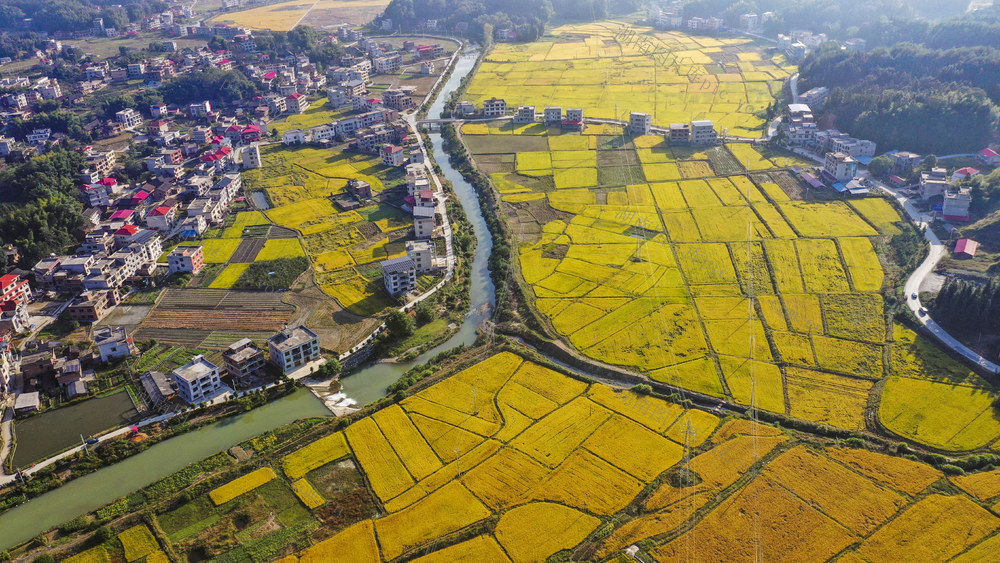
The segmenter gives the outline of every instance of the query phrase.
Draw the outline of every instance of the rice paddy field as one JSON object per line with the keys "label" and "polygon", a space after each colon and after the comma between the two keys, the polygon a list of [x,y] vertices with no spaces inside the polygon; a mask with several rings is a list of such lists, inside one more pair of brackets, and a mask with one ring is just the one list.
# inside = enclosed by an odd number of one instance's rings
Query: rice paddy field
{"label": "rice paddy field", "polygon": [[[399,208],[403,195],[381,198],[380,193],[403,182],[400,170],[385,168],[377,157],[312,147],[289,147],[270,145],[262,149],[263,168],[243,173],[250,188],[264,191],[273,206],[262,214],[274,225],[301,232],[302,247],[297,250],[291,241],[270,241],[261,249],[258,260],[274,256],[307,255],[312,262],[318,285],[345,308],[358,315],[369,316],[376,314],[392,304],[381,283],[380,261],[406,254],[403,240],[412,226],[412,220]],[[345,192],[348,180],[353,178],[368,182],[376,194],[377,203],[353,211],[341,212],[331,199]]]}
{"label": "rice paddy field", "polygon": [[762,137],[764,121],[762,111],[770,104],[788,76],[797,70],[772,48],[766,49],[746,38],[719,38],[694,36],[679,32],[661,32],[639,27],[627,27],[642,38],[641,42],[624,36],[625,25],[617,22],[601,22],[592,24],[562,26],[552,30],[540,40],[529,44],[498,44],[489,54],[470,85],[466,98],[478,104],[494,96],[506,99],[509,107],[523,105],[577,107],[584,109],[585,117],[627,119],[628,111],[651,113],[657,126],[700,119],[713,120],[720,132],[726,128],[731,136]]}
{"label": "rice paddy field", "polygon": [[669,147],[660,136],[629,137],[619,128],[589,126],[581,133],[563,133],[557,128],[494,122],[465,125],[461,133],[480,169],[489,174],[505,203],[513,231],[520,236],[520,270],[535,306],[555,334],[592,359],[642,372],[652,379],[708,395],[849,430],[875,429],[873,419],[898,436],[943,449],[964,451],[983,447],[1000,437],[1000,415],[990,406],[997,393],[988,383],[964,370],[961,387],[938,381],[944,373],[963,372],[962,366],[887,317],[881,292],[886,278],[876,248],[899,231],[900,214],[885,200],[877,197],[853,201],[791,199],[797,181],[787,167],[801,161],[769,149],[766,156],[751,143],[735,143],[703,149]]}
{"label": "rice paddy field", "polygon": [[[508,352],[500,352],[335,432],[236,468],[228,480],[213,479],[214,488],[195,487],[176,502],[162,503],[152,516],[168,551],[183,559],[329,561],[349,552],[353,561],[483,561],[610,560],[637,544],[645,560],[670,561],[694,555],[703,560],[943,560],[965,553],[969,560],[989,560],[1000,520],[991,506],[1000,494],[989,471],[948,478],[931,465],[887,453],[832,443],[806,442],[810,437],[745,418],[724,418],[652,397],[578,380]],[[121,533],[126,553],[148,553],[160,547],[144,526]]]}

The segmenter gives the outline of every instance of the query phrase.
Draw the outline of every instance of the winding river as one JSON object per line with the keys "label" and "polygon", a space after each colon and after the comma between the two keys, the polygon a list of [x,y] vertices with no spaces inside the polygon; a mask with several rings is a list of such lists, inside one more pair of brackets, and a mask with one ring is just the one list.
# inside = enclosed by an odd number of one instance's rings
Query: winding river
{"label": "winding river", "polygon": [[[62,523],[137,490],[182,468],[266,431],[305,417],[330,415],[329,411],[317,397],[303,388],[294,393],[245,414],[231,417],[200,429],[156,444],[143,453],[73,481],[0,515],[0,550],[16,545]],[[440,352],[462,344],[471,345],[482,322],[489,318],[495,305],[495,290],[487,265],[492,246],[492,239],[482,216],[475,191],[451,165],[441,147],[442,141],[440,134],[430,134],[433,156],[441,167],[445,179],[449,180],[472,225],[478,241],[472,266],[470,311],[458,332],[445,342],[406,364],[376,363],[343,379],[343,392],[363,406],[385,395],[386,387],[397,380],[412,366],[426,361]],[[454,71],[438,94],[427,115],[439,117],[445,101],[475,65],[478,52],[468,52],[458,58]]]}

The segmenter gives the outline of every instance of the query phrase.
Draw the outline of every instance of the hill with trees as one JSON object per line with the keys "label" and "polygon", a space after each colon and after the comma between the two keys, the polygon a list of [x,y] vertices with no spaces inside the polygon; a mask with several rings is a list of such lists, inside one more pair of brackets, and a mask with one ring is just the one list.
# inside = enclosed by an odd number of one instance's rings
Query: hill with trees
{"label": "hill with trees", "polygon": [[873,140],[883,149],[899,148],[927,153],[948,154],[973,151],[982,148],[997,137],[1000,120],[1000,50],[988,47],[972,47],[933,49],[911,43],[901,43],[888,48],[878,48],[866,53],[854,53],[841,49],[836,43],[828,43],[809,55],[800,67],[803,87],[828,86],[833,90],[821,114],[830,124],[855,136]]}
{"label": "hill with trees", "polygon": [[137,22],[148,16],[165,11],[170,6],[167,2],[159,0],[4,0],[0,4],[0,28],[13,28],[21,26],[29,19],[28,28],[34,30],[51,32],[60,31],[79,31],[92,28],[94,18],[103,18],[105,26],[121,28],[132,22]]}

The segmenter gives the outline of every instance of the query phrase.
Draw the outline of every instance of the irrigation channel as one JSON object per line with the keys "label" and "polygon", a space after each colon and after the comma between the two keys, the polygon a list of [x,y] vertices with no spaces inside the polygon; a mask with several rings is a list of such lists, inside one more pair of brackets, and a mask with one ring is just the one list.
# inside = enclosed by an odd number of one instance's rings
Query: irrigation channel
{"label": "irrigation channel", "polygon": [[[75,480],[0,515],[0,550],[16,545],[62,523],[137,490],[182,468],[266,431],[305,417],[330,415],[329,411],[317,397],[306,389],[299,389],[294,393],[244,414],[231,417],[192,432],[166,440],[133,457]],[[439,134],[430,134],[434,158],[440,165],[445,179],[449,180],[472,225],[478,241],[471,270],[471,310],[459,330],[450,339],[408,363],[376,363],[343,378],[343,392],[363,406],[385,395],[386,387],[397,380],[412,366],[426,361],[438,353],[462,344],[471,345],[482,322],[489,318],[495,305],[495,289],[488,271],[488,260],[492,247],[492,239],[482,215],[474,188],[449,163]],[[438,94],[427,115],[439,116],[446,100],[475,65],[477,53],[467,53],[457,59],[453,73]]]}

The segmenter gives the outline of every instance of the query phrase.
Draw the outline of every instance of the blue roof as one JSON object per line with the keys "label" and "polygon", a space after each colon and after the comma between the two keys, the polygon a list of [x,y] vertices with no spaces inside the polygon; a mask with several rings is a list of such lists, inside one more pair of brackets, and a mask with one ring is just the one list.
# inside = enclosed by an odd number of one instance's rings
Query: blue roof
{"label": "blue roof", "polygon": [[873,159],[873,157],[867,156],[863,156],[854,158],[860,163],[867,166]]}
{"label": "blue roof", "polygon": [[842,183],[838,182],[831,185],[837,192],[843,192],[847,189],[845,185]]}

